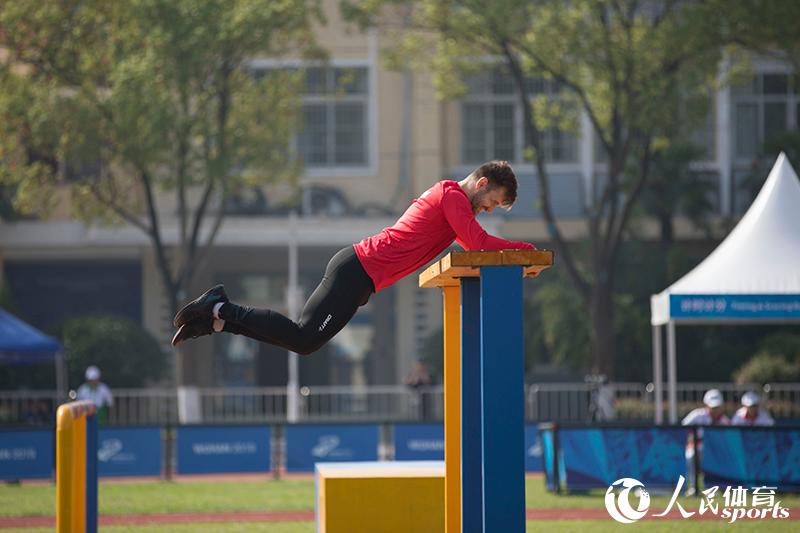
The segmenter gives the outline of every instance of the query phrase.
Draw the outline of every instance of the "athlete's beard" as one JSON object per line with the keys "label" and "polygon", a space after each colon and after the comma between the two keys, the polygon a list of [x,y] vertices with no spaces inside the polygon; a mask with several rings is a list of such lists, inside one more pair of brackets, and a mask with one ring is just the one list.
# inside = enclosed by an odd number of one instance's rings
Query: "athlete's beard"
{"label": "athlete's beard", "polygon": [[485,196],[489,192],[485,188],[475,192],[475,193],[470,200],[474,216],[478,214],[479,207],[481,202]]}

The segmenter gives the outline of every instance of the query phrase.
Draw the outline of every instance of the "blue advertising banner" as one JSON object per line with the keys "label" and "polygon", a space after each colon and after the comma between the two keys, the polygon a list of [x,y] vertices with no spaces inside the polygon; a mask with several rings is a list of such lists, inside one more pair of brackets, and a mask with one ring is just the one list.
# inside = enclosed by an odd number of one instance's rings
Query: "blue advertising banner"
{"label": "blue advertising banner", "polygon": [[444,460],[444,427],[440,424],[395,424],[394,429],[394,438],[395,460]]}
{"label": "blue advertising banner", "polygon": [[544,467],[543,458],[544,453],[542,439],[538,429],[536,425],[526,424],[525,429],[525,470],[528,472],[542,472]]}
{"label": "blue advertising banner", "polygon": [[49,478],[53,475],[54,463],[54,431],[51,429],[18,431],[14,430],[0,432],[0,480],[16,480],[42,478]]}
{"label": "blue advertising banner", "polygon": [[310,472],[314,470],[314,464],[318,462],[369,461],[376,461],[379,438],[379,427],[375,425],[288,425],[285,430],[286,440],[286,459],[287,471],[294,472]]}
{"label": "blue advertising banner", "polygon": [[765,485],[775,487],[780,491],[800,491],[800,429],[762,428],[720,428],[710,427],[704,428],[703,441],[703,456],[701,466],[703,472],[706,486],[727,486],[725,485],[752,487]]}
{"label": "blue advertising banner", "polygon": [[269,472],[271,463],[270,454],[270,428],[266,426],[183,426],[177,428],[177,473],[182,474],[259,472]]}
{"label": "blue advertising banner", "polygon": [[619,478],[630,477],[639,480],[648,488],[674,488],[680,475],[686,476],[686,465],[684,451],[689,430],[680,428],[605,428],[583,429],[561,428],[558,435],[560,459],[563,459],[567,490],[586,490],[596,488],[606,488]]}
{"label": "blue advertising banner", "polygon": [[800,295],[746,295],[670,295],[670,313],[673,318],[721,319],[730,318],[765,319],[777,319],[800,318]]}
{"label": "blue advertising banner", "polygon": [[554,431],[551,427],[540,432],[543,451],[542,461],[543,459],[547,490],[556,491],[558,487],[555,477],[554,459],[556,452],[555,448]]}
{"label": "blue advertising banner", "polygon": [[160,476],[162,469],[162,450],[161,427],[140,427],[138,428],[103,428],[99,430],[97,456],[98,454],[98,476]]}

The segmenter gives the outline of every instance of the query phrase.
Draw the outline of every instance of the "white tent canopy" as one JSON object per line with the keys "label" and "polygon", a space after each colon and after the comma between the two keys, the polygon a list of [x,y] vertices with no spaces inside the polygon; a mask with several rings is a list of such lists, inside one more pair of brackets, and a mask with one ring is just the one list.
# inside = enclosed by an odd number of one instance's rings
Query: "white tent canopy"
{"label": "white tent canopy", "polygon": [[781,153],[756,199],[740,221],[727,237],[707,258],[691,271],[662,292],[651,297],[651,322],[653,326],[654,378],[656,398],[656,422],[661,423],[661,326],[667,325],[670,423],[677,422],[676,403],[675,324],[750,322],[777,322],[800,321],[800,182],[785,154]]}

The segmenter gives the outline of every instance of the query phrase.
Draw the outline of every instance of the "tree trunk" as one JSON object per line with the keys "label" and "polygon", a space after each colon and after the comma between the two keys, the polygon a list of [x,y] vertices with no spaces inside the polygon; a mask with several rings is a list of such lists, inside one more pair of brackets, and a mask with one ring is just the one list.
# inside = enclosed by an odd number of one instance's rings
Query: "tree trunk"
{"label": "tree trunk", "polygon": [[614,313],[613,302],[613,292],[609,284],[598,281],[592,287],[591,297],[592,343],[592,369],[594,373],[605,374],[610,381],[614,378],[615,349]]}
{"label": "tree trunk", "polygon": [[[182,385],[184,381],[183,351],[181,346],[173,347],[174,362],[173,369],[173,383],[176,388]],[[168,291],[169,302],[171,311],[170,320],[177,312],[182,299],[179,293],[186,293],[181,289],[172,291]]]}
{"label": "tree trunk", "polygon": [[658,217],[660,226],[660,242],[663,249],[668,250],[671,246],[674,240],[674,236],[673,221],[671,213],[660,213]]}

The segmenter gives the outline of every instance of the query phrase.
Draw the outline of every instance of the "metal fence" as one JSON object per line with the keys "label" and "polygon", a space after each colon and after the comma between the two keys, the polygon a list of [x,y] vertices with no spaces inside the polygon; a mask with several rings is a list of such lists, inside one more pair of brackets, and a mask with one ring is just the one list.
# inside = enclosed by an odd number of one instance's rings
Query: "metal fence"
{"label": "metal fence", "polygon": [[[263,422],[278,423],[286,421],[287,401],[286,389],[282,387],[254,388],[189,388],[178,391],[174,389],[113,389],[115,404],[108,412],[108,423],[114,425],[162,425],[180,423],[242,423]],[[414,389],[401,385],[359,387],[341,386],[322,386],[302,387],[299,399],[299,420],[310,422],[382,421],[437,421],[443,419],[443,386]],[[543,383],[525,385],[526,420],[564,422],[615,421],[652,422],[654,413],[654,388],[652,384],[616,382],[604,385],[588,383]],[[764,404],[776,419],[800,419],[800,383],[764,385],[738,385],[730,383],[679,383],[677,390],[680,416],[702,404],[703,393],[710,388],[720,389],[725,397],[727,414],[733,414],[743,393],[752,390],[761,394]],[[34,391],[16,392],[0,391],[0,425],[53,425],[57,400],[55,391]]]}
{"label": "metal fence", "polygon": [[55,413],[59,402],[56,391],[0,391],[0,424],[5,425],[17,424],[40,425],[55,425]]}

